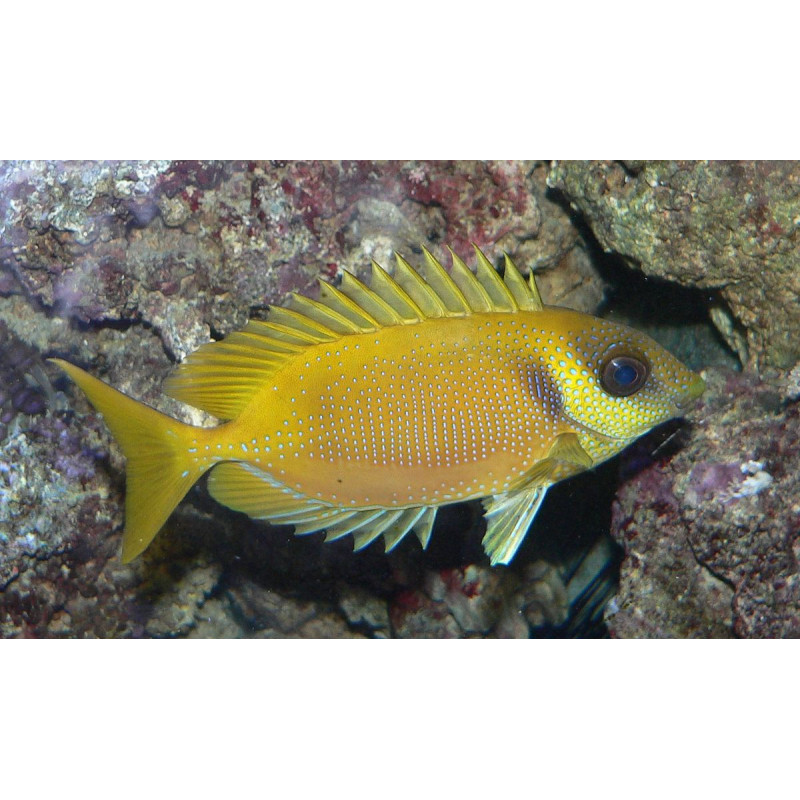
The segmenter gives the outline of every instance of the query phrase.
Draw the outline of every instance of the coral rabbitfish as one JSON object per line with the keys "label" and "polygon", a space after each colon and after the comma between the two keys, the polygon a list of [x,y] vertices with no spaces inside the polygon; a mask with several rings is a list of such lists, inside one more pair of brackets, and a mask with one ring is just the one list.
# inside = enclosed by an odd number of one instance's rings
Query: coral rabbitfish
{"label": "coral rabbitfish", "polygon": [[411,530],[426,547],[440,505],[482,498],[487,522],[483,544],[492,564],[508,564],[525,536],[549,486],[608,459],[654,426],[678,414],[703,391],[703,381],[647,336],[633,329],[571,310],[543,305],[532,274],[527,282],[507,255],[502,278],[477,247],[477,274],[453,253],[450,274],[427,250],[418,270],[398,255],[393,277],[373,261],[370,287],[346,271],[338,288],[322,281],[319,301],[293,293],[285,307],[272,307],[265,321],[251,321],[243,330],[193,352],[165,384],[169,395],[227,421],[212,429],[186,425],[124,395],[74,365],[55,359],[101,412],[127,458],[126,518],[121,558],[126,562],[143,552],[194,483],[210,469],[209,492],[221,503],[256,518],[293,525],[297,534],[325,531],[328,541],[352,534],[357,549],[382,536],[389,551]]}

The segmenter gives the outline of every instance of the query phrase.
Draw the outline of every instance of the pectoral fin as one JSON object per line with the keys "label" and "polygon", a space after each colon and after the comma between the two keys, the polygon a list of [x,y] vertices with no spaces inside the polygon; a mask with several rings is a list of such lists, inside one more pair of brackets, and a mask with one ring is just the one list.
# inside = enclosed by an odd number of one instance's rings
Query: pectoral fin
{"label": "pectoral fin", "polygon": [[525,472],[512,490],[502,495],[495,496],[484,501],[487,530],[482,543],[492,565],[510,563],[524,538],[543,500],[548,487],[554,482],[570,474],[590,467],[594,464],[590,455],[584,450],[576,433],[566,432],[557,436],[547,456]]}
{"label": "pectoral fin", "polygon": [[557,436],[548,454],[548,458],[566,464],[573,464],[585,468],[591,467],[594,463],[592,458],[581,445],[578,435],[573,432],[566,432]]}
{"label": "pectoral fin", "polygon": [[546,457],[535,463],[532,467],[522,474],[513,486],[511,490],[531,488],[543,485],[550,485],[555,482],[592,466],[594,462],[590,455],[581,446],[578,436],[573,432],[558,434]]}

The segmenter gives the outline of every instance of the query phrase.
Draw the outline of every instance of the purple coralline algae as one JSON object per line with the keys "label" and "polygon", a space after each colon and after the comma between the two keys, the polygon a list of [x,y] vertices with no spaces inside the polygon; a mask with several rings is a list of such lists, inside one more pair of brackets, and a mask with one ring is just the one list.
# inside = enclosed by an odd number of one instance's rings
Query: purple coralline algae
{"label": "purple coralline algae", "polygon": [[411,540],[387,556],[379,544],[353,556],[351,541],[329,543],[254,522],[214,504],[201,485],[192,490],[146,555],[124,566],[118,558],[124,499],[122,457],[99,416],[43,358],[64,356],[137,398],[196,425],[211,419],[162,395],[161,384],[177,362],[209,339],[224,336],[296,290],[313,295],[318,277],[335,280],[343,268],[365,277],[372,257],[388,267],[393,249],[413,258],[423,244],[446,259],[445,243],[467,257],[473,242],[495,255],[506,249],[523,268],[535,268],[545,302],[596,312],[607,284],[627,275],[597,268],[587,233],[649,274],[709,290],[714,321],[750,368],[745,374],[709,369],[709,391],[688,424],[663,447],[652,436],[623,458],[611,532],[625,551],[619,594],[605,608],[612,636],[757,636],[797,634],[798,375],[754,370],[763,363],[790,368],[797,359],[795,305],[786,302],[787,292],[797,293],[796,266],[789,270],[787,244],[797,222],[790,165],[624,164],[517,162],[4,162],[0,168],[0,637],[520,637],[563,634],[591,573],[576,580],[570,568],[532,543],[509,568],[489,568],[480,550],[481,518],[468,507],[444,516],[427,553]]}

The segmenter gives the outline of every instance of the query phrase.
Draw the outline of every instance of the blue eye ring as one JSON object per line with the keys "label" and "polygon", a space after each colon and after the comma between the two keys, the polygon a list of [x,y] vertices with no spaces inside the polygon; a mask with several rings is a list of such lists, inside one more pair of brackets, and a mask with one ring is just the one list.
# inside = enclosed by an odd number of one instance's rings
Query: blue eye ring
{"label": "blue eye ring", "polygon": [[649,366],[643,358],[630,354],[621,354],[617,351],[604,361],[600,370],[600,385],[610,395],[616,397],[626,397],[637,393],[645,384],[650,372]]}

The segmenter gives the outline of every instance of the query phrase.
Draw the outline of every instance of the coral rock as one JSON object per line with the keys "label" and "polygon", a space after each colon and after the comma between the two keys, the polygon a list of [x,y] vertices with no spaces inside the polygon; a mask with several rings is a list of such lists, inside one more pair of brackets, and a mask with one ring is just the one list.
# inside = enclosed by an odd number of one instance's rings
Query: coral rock
{"label": "coral rock", "polygon": [[781,399],[785,382],[773,373],[762,381],[752,374],[709,369],[707,376],[708,387],[699,407],[690,417],[694,422],[690,434],[687,430],[680,451],[670,460],[658,461],[634,475],[621,489],[614,506],[613,533],[626,551],[619,594],[607,619],[613,636],[737,636],[756,637],[800,636],[800,584],[798,566],[800,524],[800,405]]}
{"label": "coral rock", "polygon": [[[648,275],[718,292],[723,304],[712,314],[715,322],[744,362],[752,359],[787,369],[800,359],[800,303],[800,271],[797,267],[797,229],[800,224],[800,162],[642,162],[630,166],[620,162],[559,162],[548,175],[549,185],[561,191],[582,212],[604,249],[619,253]],[[746,340],[739,331],[742,326],[746,332]]]}

